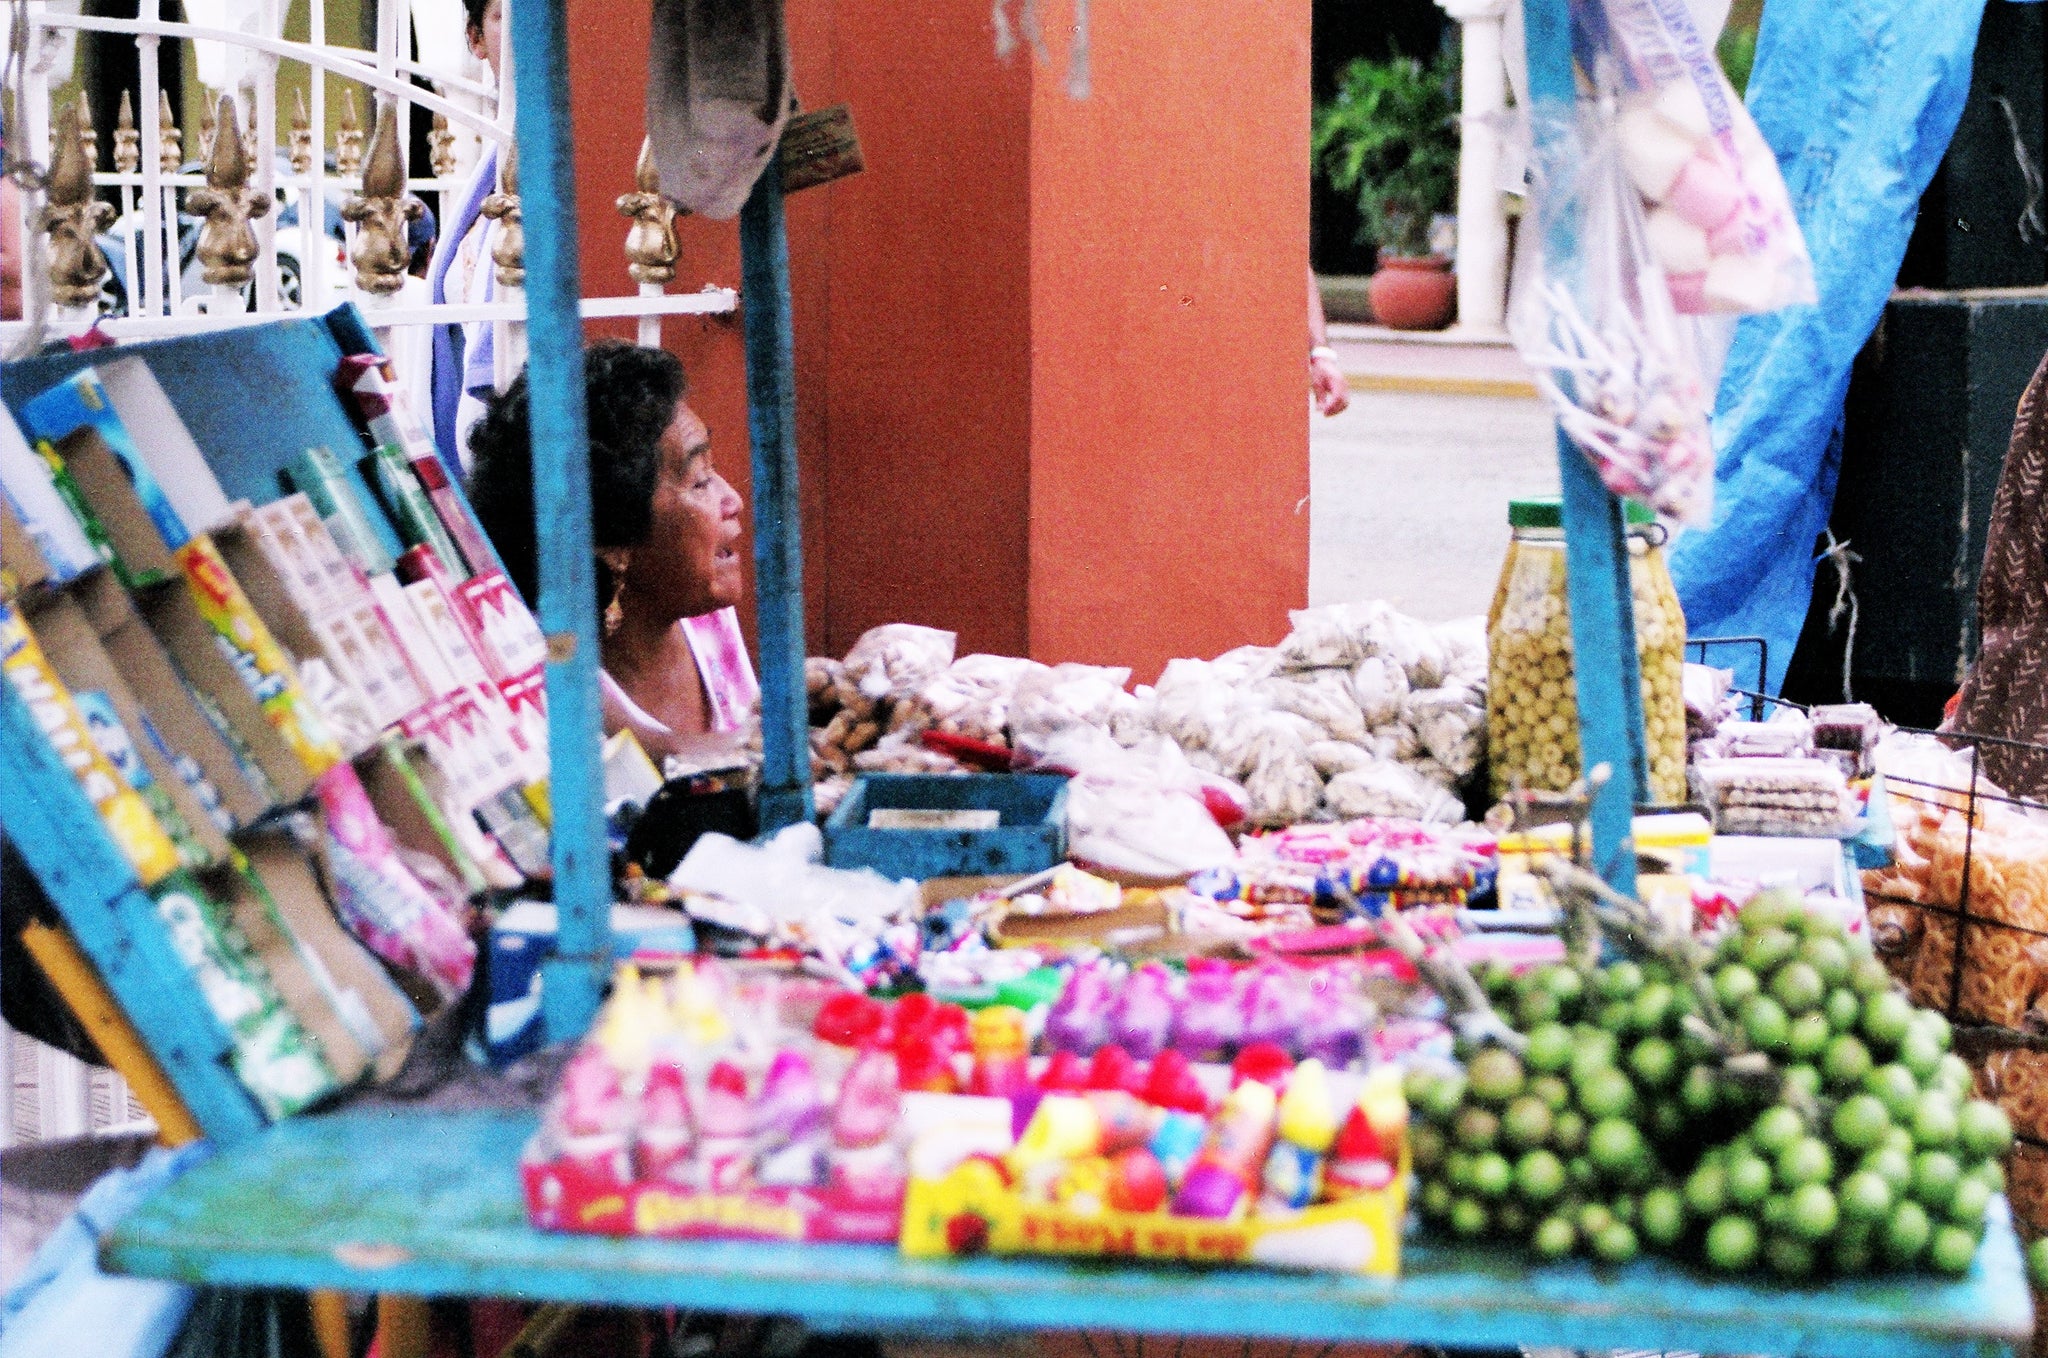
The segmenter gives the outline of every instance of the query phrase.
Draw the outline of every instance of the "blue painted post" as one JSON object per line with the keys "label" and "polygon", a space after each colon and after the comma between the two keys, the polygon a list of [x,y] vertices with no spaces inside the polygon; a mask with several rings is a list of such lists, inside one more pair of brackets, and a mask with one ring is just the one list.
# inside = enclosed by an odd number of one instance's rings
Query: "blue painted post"
{"label": "blue painted post", "polygon": [[[1627,543],[1621,503],[1601,482],[1585,456],[1560,429],[1557,436],[1563,497],[1563,514],[1582,762],[1587,771],[1605,763],[1613,774],[1593,802],[1591,817],[1595,867],[1616,889],[1634,894],[1635,858],[1627,851],[1635,802],[1647,799],[1647,761]],[[1568,0],[1524,0],[1526,45],[1538,174],[1553,187],[1569,178],[1576,93]],[[1576,245],[1575,205],[1554,192],[1539,199],[1546,250],[1557,260],[1569,257]]]}
{"label": "blue painted post", "polygon": [[0,832],[13,840],[63,918],[71,934],[163,1068],[183,1103],[210,1140],[226,1144],[251,1136],[265,1126],[262,1114],[224,1062],[231,1040],[209,1008],[192,973],[177,956],[155,906],[12,686],[0,681],[0,822]]}
{"label": "blue painted post", "polygon": [[555,899],[559,912],[558,953],[544,968],[543,1020],[551,1041],[572,1038],[586,1030],[596,1011],[610,966],[609,913],[611,894],[604,822],[598,647],[570,116],[566,6],[558,0],[513,0],[507,39],[512,45],[522,221],[524,229],[533,469],[537,517],[547,528],[539,535],[539,619],[548,641],[547,685]]}
{"label": "blue painted post", "polygon": [[742,210],[740,219],[746,363],[752,457],[753,526],[762,693],[763,761],[759,820],[764,834],[810,818],[813,814],[806,691],[803,678],[805,647],[790,288],[781,177],[772,157]]}

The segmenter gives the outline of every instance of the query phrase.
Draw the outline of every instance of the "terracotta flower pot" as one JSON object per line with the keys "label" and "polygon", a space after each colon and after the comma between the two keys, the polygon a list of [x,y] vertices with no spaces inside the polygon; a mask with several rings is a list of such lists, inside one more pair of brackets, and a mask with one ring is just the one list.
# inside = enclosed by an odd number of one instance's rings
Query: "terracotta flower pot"
{"label": "terracotta flower pot", "polygon": [[1448,259],[1442,256],[1410,257],[1383,254],[1367,289],[1376,320],[1385,327],[1407,330],[1436,330],[1449,325],[1455,316],[1456,281]]}

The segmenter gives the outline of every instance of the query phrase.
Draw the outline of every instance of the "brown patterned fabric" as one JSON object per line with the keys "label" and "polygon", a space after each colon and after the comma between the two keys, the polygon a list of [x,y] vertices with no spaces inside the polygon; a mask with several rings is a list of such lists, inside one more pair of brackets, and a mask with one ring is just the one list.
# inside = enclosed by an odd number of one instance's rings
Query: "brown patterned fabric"
{"label": "brown patterned fabric", "polygon": [[[2048,357],[2044,359],[2023,394],[1994,501],[1978,594],[1980,653],[1960,695],[1952,725],[1959,730],[2048,744]],[[1981,753],[1986,776],[2013,795],[2048,798],[2048,753],[1985,745]]]}

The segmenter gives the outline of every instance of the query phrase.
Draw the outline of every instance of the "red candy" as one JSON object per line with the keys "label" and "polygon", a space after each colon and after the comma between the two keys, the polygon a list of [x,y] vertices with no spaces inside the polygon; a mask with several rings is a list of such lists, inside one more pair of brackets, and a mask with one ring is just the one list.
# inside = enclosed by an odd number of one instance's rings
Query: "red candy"
{"label": "red candy", "polygon": [[1144,1087],[1143,1075],[1134,1058],[1122,1047],[1112,1043],[1098,1049],[1089,1066],[1084,1087],[1090,1090],[1122,1090],[1135,1093]]}
{"label": "red candy", "polygon": [[821,1005],[813,1026],[813,1034],[821,1041],[839,1046],[856,1047],[867,1045],[879,1036],[885,1021],[885,1007],[879,1002],[859,994],[840,992],[829,997]]}
{"label": "red candy", "polygon": [[1165,1202],[1168,1192],[1168,1182],[1163,1168],[1157,1158],[1147,1149],[1137,1147],[1114,1157],[1106,1196],[1109,1206],[1115,1211],[1144,1213],[1158,1210]]}
{"label": "red candy", "polygon": [[1088,1066],[1073,1052],[1062,1049],[1054,1052],[1039,1079],[1040,1089],[1050,1093],[1068,1093],[1079,1092],[1087,1088]]}
{"label": "red candy", "polygon": [[1140,1094],[1147,1102],[1166,1109],[1204,1115],[1210,1110],[1208,1097],[1186,1056],[1172,1048],[1166,1048],[1154,1059]]}
{"label": "red candy", "polygon": [[1283,1092],[1294,1063],[1285,1050],[1275,1044],[1262,1042],[1249,1044],[1242,1049],[1232,1064],[1232,1088],[1249,1080],[1269,1085],[1276,1093]]}

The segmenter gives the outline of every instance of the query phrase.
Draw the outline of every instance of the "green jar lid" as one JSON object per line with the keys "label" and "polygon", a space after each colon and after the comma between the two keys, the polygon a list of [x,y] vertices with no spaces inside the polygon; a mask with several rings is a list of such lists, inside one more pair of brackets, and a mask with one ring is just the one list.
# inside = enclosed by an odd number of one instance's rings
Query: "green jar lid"
{"label": "green jar lid", "polygon": [[[1536,497],[1510,500],[1508,520],[1513,528],[1557,529],[1562,527],[1561,497]],[[1625,520],[1630,526],[1643,526],[1656,522],[1656,515],[1648,507],[1633,500],[1624,500]]]}

